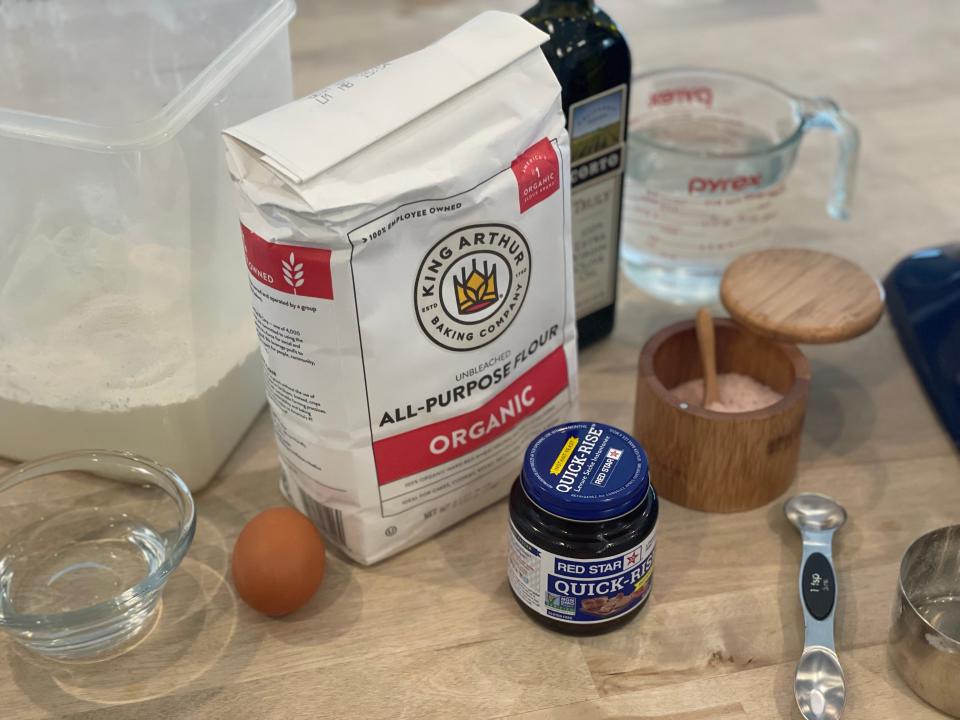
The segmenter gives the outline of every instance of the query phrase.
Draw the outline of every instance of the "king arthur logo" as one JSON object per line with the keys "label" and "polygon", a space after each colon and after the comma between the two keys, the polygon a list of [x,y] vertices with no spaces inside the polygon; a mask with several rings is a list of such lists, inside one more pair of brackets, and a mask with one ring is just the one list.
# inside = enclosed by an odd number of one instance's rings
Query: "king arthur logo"
{"label": "king arthur logo", "polygon": [[530,249],[523,235],[514,227],[498,224],[486,224],[461,228],[447,235],[431,247],[421,263],[416,280],[414,302],[419,323],[426,336],[442,347],[457,351],[471,350],[489,344],[507,329],[520,310],[530,282]]}
{"label": "king arthur logo", "polygon": [[482,272],[477,269],[477,260],[473,259],[469,277],[465,268],[461,269],[461,278],[454,277],[453,280],[459,313],[464,315],[476,313],[490,306],[498,300],[496,266],[484,261]]}

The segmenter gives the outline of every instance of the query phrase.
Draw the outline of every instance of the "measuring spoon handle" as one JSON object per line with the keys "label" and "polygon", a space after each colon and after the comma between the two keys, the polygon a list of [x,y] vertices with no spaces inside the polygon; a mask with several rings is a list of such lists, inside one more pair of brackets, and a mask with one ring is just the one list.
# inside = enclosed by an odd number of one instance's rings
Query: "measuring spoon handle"
{"label": "measuring spoon handle", "polygon": [[833,530],[829,531],[807,531],[803,533],[803,553],[799,581],[799,587],[804,616],[806,647],[818,646],[827,648],[835,652],[834,633],[834,621],[838,589],[835,569],[832,557],[832,544]]}

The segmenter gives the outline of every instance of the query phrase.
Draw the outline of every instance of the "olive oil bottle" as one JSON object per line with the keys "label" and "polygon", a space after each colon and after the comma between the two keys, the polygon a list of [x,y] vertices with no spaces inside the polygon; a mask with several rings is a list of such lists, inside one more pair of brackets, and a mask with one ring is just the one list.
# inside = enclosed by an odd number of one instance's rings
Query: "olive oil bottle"
{"label": "olive oil bottle", "polygon": [[571,144],[572,223],[577,321],[580,345],[584,346],[610,333],[613,327],[617,280],[626,132],[631,68],[630,53],[624,38],[611,18],[596,6],[594,0],[541,0],[522,16],[551,36],[543,50],[562,87],[562,102]]}

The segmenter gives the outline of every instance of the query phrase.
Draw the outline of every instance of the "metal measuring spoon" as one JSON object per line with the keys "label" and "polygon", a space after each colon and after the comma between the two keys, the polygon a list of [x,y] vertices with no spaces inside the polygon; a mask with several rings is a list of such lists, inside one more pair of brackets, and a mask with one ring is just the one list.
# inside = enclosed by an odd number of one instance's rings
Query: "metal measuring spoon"
{"label": "metal measuring spoon", "polygon": [[844,676],[834,647],[834,619],[837,593],[836,576],[832,559],[832,534],[846,522],[846,511],[834,500],[824,495],[808,493],[793,497],[784,505],[784,512],[791,523],[800,531],[803,542],[803,553],[799,585],[805,623],[805,647],[796,671],[795,695],[800,712],[806,720],[837,720],[841,717],[845,700]]}

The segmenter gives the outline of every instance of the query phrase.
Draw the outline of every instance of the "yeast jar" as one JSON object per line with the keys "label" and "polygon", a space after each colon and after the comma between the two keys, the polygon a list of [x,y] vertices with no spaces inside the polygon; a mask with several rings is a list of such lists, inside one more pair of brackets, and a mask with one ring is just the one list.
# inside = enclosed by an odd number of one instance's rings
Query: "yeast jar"
{"label": "yeast jar", "polygon": [[596,634],[619,627],[635,617],[648,600],[652,585],[658,504],[656,493],[650,482],[647,456],[639,444],[626,432],[597,422],[579,422],[555,426],[538,435],[527,448],[520,476],[515,480],[510,497],[510,531],[508,553],[508,576],[511,590],[520,607],[537,622],[558,631],[570,634]]}

